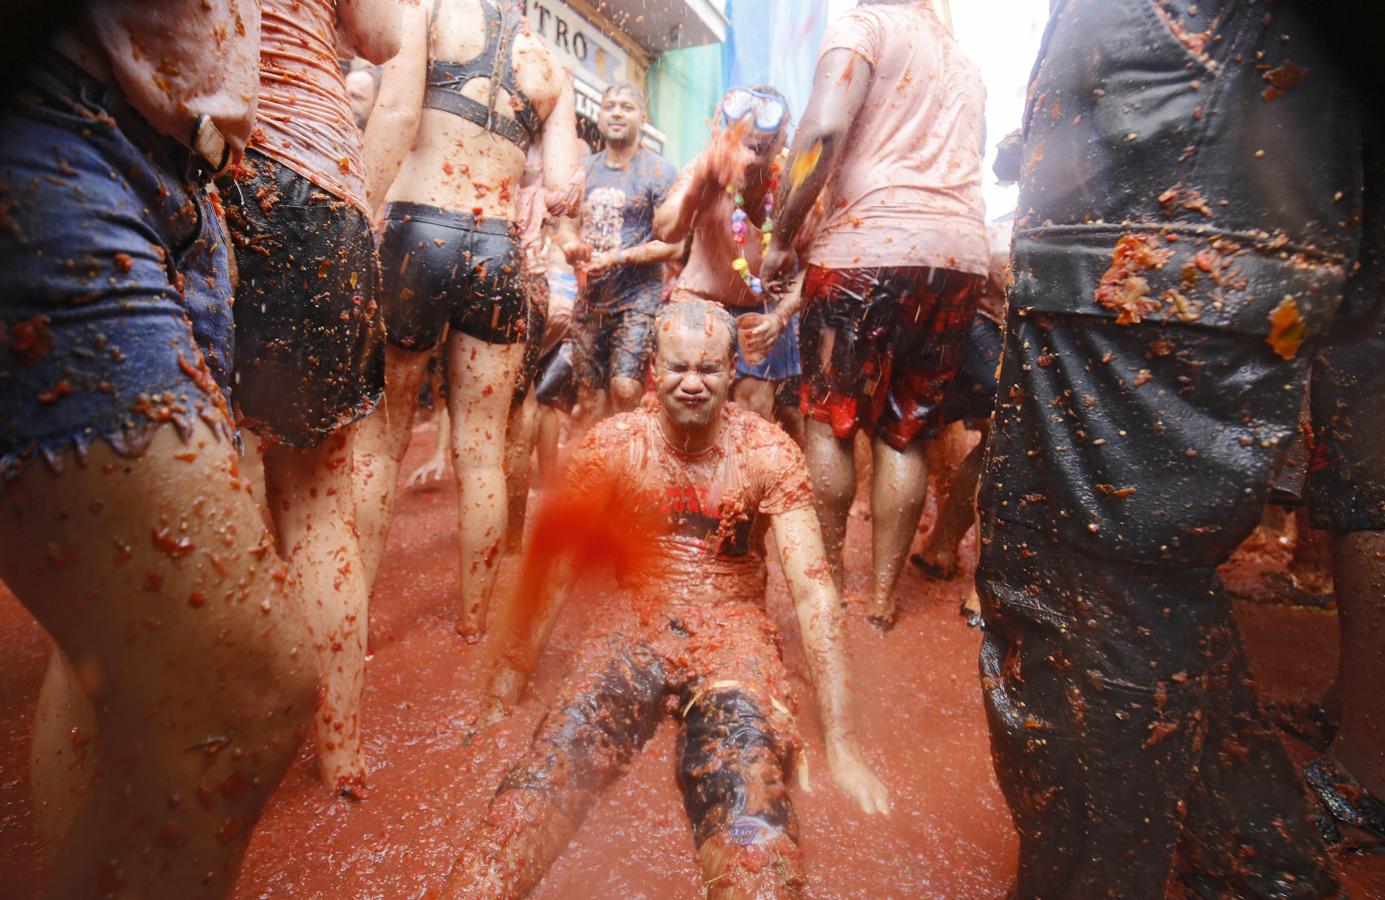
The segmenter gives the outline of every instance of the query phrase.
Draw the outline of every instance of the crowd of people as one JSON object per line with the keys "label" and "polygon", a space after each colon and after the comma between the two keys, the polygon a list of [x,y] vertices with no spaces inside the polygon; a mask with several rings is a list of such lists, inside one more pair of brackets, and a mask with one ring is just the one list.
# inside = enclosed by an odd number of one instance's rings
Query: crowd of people
{"label": "crowd of people", "polygon": [[[1224,0],[1054,0],[1020,129],[1001,141],[995,176],[1020,185],[1018,209],[985,219],[983,79],[929,1],[866,0],[827,26],[802,119],[775,85],[736,85],[718,103],[704,149],[680,171],[644,141],[650,111],[639,86],[615,82],[601,96],[598,148],[579,139],[572,78],[529,26],[523,0],[94,0],[75,5],[15,72],[0,137],[0,577],[54,640],[35,718],[32,784],[53,897],[229,895],[257,818],[306,737],[327,791],[368,803],[361,717],[369,602],[403,484],[451,479],[456,495],[458,653],[485,639],[491,659],[478,730],[519,704],[569,591],[609,561],[625,614],[592,635],[461,856],[448,863],[446,897],[526,896],[666,715],[677,729],[676,774],[709,897],[797,897],[806,887],[790,787],[807,773],[796,699],[764,597],[769,566],[781,569],[798,619],[832,781],[867,814],[892,815],[889,791],[866,760],[853,709],[844,544],[853,502],[869,501],[870,551],[863,615],[889,641],[901,573],[918,535],[931,475],[946,474],[937,520],[913,561],[929,578],[955,577],[962,538],[977,525],[979,564],[964,612],[981,631],[980,680],[996,773],[1020,838],[1015,897],[1162,896],[1173,879],[1194,896],[1333,897],[1341,891],[1326,846],[1385,847],[1385,709],[1375,687],[1385,629],[1385,281],[1382,125],[1342,46],[1304,4]],[[1321,755],[1300,770],[1256,695],[1219,568],[1260,522],[1306,431],[1301,500],[1329,539],[1343,650],[1336,689],[1312,714]],[[400,472],[425,396],[439,434],[423,469]],[[516,584],[496,589],[501,560],[521,556]]]}

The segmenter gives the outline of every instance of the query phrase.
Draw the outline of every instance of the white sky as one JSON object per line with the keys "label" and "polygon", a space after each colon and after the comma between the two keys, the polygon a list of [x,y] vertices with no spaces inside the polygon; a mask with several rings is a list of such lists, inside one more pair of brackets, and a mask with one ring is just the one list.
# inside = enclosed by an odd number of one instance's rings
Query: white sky
{"label": "white sky", "polygon": [[[987,156],[983,165],[983,179],[988,220],[1012,211],[1016,202],[1016,188],[999,188],[991,170],[995,145],[1008,132],[1020,126],[1027,80],[1038,52],[1039,44],[1048,15],[1048,0],[949,0],[958,41],[982,71],[987,91]],[[856,6],[856,0],[826,0],[830,18]]]}

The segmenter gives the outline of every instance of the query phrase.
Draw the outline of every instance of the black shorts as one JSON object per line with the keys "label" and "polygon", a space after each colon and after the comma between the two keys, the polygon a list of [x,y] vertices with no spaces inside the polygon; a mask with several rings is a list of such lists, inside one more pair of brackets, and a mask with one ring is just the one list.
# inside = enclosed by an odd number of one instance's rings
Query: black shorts
{"label": "black shorts", "polygon": [[998,389],[997,374],[1002,348],[1002,330],[1000,325],[978,313],[972,320],[970,336],[962,366],[950,386],[942,407],[942,425],[960,421],[972,429],[990,420]]}
{"label": "black shorts", "polygon": [[570,413],[576,402],[577,387],[573,369],[573,349],[571,341],[564,341],[541,360],[538,375],[535,383],[536,399],[542,405]]}
{"label": "black shorts", "polygon": [[245,425],[265,440],[299,448],[315,447],[333,432],[370,414],[378,404],[384,389],[384,330],[378,302],[379,268],[369,222],[363,213],[343,200],[330,196],[308,179],[253,149],[247,153],[239,177],[223,191],[227,219],[238,262],[239,278],[234,313],[236,331],[234,391]]}
{"label": "black shorts", "polygon": [[518,233],[514,224],[501,219],[478,219],[473,215],[417,203],[394,202],[385,209],[385,228],[379,251],[384,283],[384,316],[389,344],[418,353],[438,345],[448,325],[459,332],[496,345],[527,341],[527,301]]}
{"label": "black shorts", "polygon": [[1360,342],[1336,347],[1322,353],[1314,360],[1311,387],[1312,449],[1306,486],[1311,523],[1316,527],[1342,533],[1385,530],[1385,320],[1372,337]]}

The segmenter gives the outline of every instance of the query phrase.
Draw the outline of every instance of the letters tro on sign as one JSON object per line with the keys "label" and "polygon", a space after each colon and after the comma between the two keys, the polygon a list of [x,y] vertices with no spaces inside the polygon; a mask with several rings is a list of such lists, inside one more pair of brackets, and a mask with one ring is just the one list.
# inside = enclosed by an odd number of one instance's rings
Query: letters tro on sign
{"label": "letters tro on sign", "polygon": [[560,0],[543,0],[543,2],[531,3],[528,17],[531,24],[548,46],[572,70],[573,74],[599,90],[603,90],[613,82],[630,80],[628,54],[590,22]]}

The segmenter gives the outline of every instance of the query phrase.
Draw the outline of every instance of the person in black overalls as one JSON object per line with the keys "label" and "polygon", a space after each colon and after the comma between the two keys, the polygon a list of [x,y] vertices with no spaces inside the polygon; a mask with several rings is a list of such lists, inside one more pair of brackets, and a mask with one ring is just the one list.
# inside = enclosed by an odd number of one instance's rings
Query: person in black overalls
{"label": "person in black overalls", "polygon": [[408,444],[419,385],[432,349],[449,334],[446,354],[453,455],[459,502],[461,632],[473,639],[482,632],[506,526],[504,435],[516,377],[523,364],[530,320],[515,209],[528,148],[541,139],[544,184],[558,196],[579,172],[573,91],[569,78],[540,40],[523,25],[521,9],[508,0],[436,0],[404,9],[404,50],[384,69],[380,95],[365,134],[368,199],[377,210],[384,202],[380,256],[384,282],[383,305],[387,334],[386,387],[388,418],[378,416],[358,439],[358,516],[368,580],[375,577],[392,514],[398,465]]}
{"label": "person in black overalls", "polygon": [[1029,93],[1000,393],[982,479],[982,550],[977,576],[985,623],[980,665],[996,770],[1021,837],[1017,897],[1162,896],[1172,871],[1192,893],[1203,896],[1330,896],[1339,892],[1296,771],[1257,703],[1232,611],[1215,572],[1260,520],[1267,493],[1294,437],[1313,353],[1348,335],[1371,333],[1382,298],[1382,166],[1378,120],[1298,7],[1231,0],[1057,2]]}

